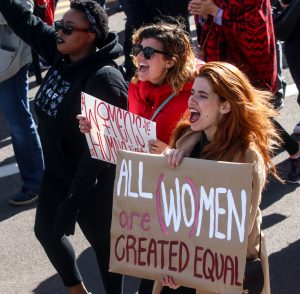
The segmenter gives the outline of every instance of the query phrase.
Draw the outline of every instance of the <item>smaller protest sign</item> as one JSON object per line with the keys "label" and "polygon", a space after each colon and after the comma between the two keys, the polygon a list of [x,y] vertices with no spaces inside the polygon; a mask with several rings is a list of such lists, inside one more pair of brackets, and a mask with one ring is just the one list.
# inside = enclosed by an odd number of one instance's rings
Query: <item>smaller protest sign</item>
{"label": "smaller protest sign", "polygon": [[118,150],[126,150],[147,153],[149,153],[148,141],[151,139],[156,139],[156,123],[112,105],[108,103],[83,92],[82,91],[81,100],[81,108],[82,114],[92,126],[91,131],[86,136],[92,158],[94,158],[116,164]]}

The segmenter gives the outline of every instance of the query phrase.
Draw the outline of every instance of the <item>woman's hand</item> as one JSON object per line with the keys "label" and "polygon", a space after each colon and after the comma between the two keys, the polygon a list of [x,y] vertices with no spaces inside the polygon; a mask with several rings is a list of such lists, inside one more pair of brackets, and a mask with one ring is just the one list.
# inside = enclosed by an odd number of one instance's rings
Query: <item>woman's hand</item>
{"label": "woman's hand", "polygon": [[168,276],[164,278],[161,281],[162,286],[167,286],[172,289],[178,289],[180,286],[175,283],[173,279],[174,278],[172,278]]}
{"label": "woman's hand", "polygon": [[80,114],[75,117],[79,120],[79,129],[81,133],[86,134],[84,133],[89,133],[91,129],[91,124],[87,121],[86,117]]}
{"label": "woman's hand", "polygon": [[214,17],[216,17],[218,13],[219,8],[215,3],[213,0],[193,0],[189,3],[188,8],[188,9],[192,14],[205,16],[206,15],[211,15]]}
{"label": "woman's hand", "polygon": [[181,162],[184,156],[184,151],[182,151],[178,149],[170,149],[166,152],[165,153],[165,157],[167,161],[168,165],[170,168],[174,168],[178,166]]}
{"label": "woman's hand", "polygon": [[159,140],[150,140],[148,141],[150,153],[153,154],[160,154],[164,153],[164,152],[168,147],[169,146],[165,143]]}

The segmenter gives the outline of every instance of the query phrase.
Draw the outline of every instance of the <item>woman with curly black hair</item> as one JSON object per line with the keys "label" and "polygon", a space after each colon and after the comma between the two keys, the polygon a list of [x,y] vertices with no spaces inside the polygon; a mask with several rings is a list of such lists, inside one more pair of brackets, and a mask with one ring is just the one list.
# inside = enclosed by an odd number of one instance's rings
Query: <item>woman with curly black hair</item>
{"label": "woman with curly black hair", "polygon": [[110,231],[113,187],[115,167],[105,162],[91,158],[85,138],[79,131],[76,116],[81,110],[81,91],[85,92],[123,109],[127,108],[127,89],[126,84],[113,59],[119,56],[122,50],[115,33],[108,33],[108,16],[98,3],[92,0],[72,0],[70,8],[64,15],[62,20],[55,22],[54,29],[42,22],[16,0],[2,0],[0,10],[15,33],[19,36],[43,57],[51,66],[35,98],[35,107],[39,122],[39,133],[41,138],[45,161],[45,168],[36,215],[35,232],[48,257],[62,279],[64,284],[72,294],[88,293],[77,266],[74,250],[67,236],[74,233],[76,220],[83,233],[95,251],[106,293],[116,294],[121,292],[121,276],[108,272],[110,243]]}

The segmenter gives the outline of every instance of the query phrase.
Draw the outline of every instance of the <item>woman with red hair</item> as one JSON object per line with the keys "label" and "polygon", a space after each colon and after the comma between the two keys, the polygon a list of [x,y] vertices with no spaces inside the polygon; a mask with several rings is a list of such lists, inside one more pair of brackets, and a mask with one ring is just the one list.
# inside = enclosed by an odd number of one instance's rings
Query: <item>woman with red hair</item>
{"label": "woman with red hair", "polygon": [[[246,0],[242,1],[238,0],[191,0],[189,4],[189,11],[195,15],[200,51],[203,55],[203,60],[207,62],[212,61],[225,61],[233,64],[246,74],[253,85],[261,89],[271,91],[274,96],[277,91],[277,68],[275,39],[272,20],[270,0]],[[291,136],[285,130],[278,122],[274,120],[275,125],[282,138],[282,146],[290,155],[289,159],[291,168],[287,177],[287,181],[293,183],[300,183],[300,142],[298,142]],[[273,97],[273,104],[276,103]]]}
{"label": "woman with red hair", "polygon": [[[254,88],[243,73],[233,65],[222,62],[209,62],[201,67],[193,85],[192,92],[188,102],[189,115],[179,123],[173,134],[171,145],[173,149],[169,149],[166,153],[166,159],[171,169],[179,165],[184,157],[188,157],[222,161],[253,164],[253,177],[250,216],[248,232],[248,238],[247,257],[254,258],[260,254],[264,275],[264,285],[263,294],[270,293],[268,261],[264,236],[261,230],[262,215],[259,206],[261,199],[261,193],[266,181],[266,176],[269,171],[278,178],[275,168],[271,161],[273,148],[280,140],[271,119],[277,115],[270,104],[271,93]],[[160,293],[162,286],[168,286],[174,288],[179,287],[168,277],[163,280],[162,284],[156,283],[154,293]],[[180,288],[174,292],[182,293]]]}

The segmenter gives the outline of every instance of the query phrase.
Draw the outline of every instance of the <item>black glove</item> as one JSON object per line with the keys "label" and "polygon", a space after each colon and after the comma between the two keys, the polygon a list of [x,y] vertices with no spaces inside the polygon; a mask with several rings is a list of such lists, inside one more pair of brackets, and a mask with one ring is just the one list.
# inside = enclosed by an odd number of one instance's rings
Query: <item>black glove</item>
{"label": "black glove", "polygon": [[75,226],[79,212],[79,206],[80,202],[78,198],[72,193],[70,193],[64,201],[59,207],[55,218],[55,232],[59,235],[57,236],[62,237],[63,235],[70,236],[68,235],[73,235],[75,231]]}
{"label": "black glove", "polygon": [[39,5],[35,4],[34,7],[34,9],[33,14],[38,17],[44,21],[45,21],[46,12],[47,8],[47,3],[45,0],[43,5]]}

